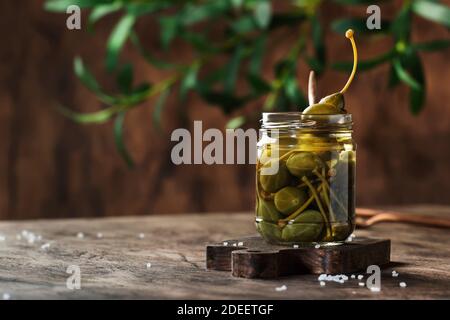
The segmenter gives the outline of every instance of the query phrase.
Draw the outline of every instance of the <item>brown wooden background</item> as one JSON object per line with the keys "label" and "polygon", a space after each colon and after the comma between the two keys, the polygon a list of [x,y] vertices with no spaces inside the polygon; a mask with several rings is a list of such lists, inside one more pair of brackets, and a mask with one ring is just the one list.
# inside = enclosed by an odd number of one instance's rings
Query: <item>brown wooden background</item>
{"label": "brown wooden background", "polygon": [[[100,107],[95,99],[74,77],[72,70],[72,57],[80,54],[106,87],[113,82],[103,70],[104,43],[115,17],[109,18],[99,24],[95,36],[83,31],[68,31],[65,27],[65,15],[43,12],[42,1],[0,1],[0,32],[2,41],[0,55],[0,219],[53,217],[90,216],[249,210],[253,207],[254,175],[253,166],[174,166],[170,164],[170,131],[179,126],[192,126],[192,120],[204,120],[204,127],[223,127],[227,120],[217,108],[208,106],[193,95],[184,106],[171,97],[164,116],[164,132],[159,134],[151,125],[152,101],[130,113],[127,119],[127,141],[138,164],[136,169],[129,171],[116,153],[109,124],[98,126],[80,126],[72,123],[52,109],[58,101],[82,111],[95,110]],[[417,203],[437,203],[450,204],[450,91],[449,50],[438,53],[427,53],[425,62],[428,96],[425,111],[416,118],[408,112],[407,90],[402,87],[389,92],[386,82],[388,69],[384,67],[359,75],[347,97],[348,109],[354,114],[356,140],[358,144],[358,205],[372,205]],[[448,37],[448,31],[427,21],[415,19],[414,40],[424,40]],[[138,78],[156,80],[166,75],[145,64],[134,51],[127,48],[125,57],[136,62]],[[344,38],[329,33],[327,39],[333,60],[349,59],[351,53]],[[319,82],[322,94],[335,91],[345,82],[346,74],[328,72]],[[157,29],[152,21],[140,21],[139,27],[147,48],[158,47]],[[358,38],[362,58],[367,58],[383,51],[387,43]],[[364,8],[345,12],[329,5],[326,18],[352,13],[364,14]],[[285,53],[287,48],[281,45],[272,49],[267,64]],[[299,66],[299,76],[304,89],[306,85],[307,71],[306,66]],[[190,54],[178,46],[169,56],[185,58]],[[182,107],[186,110],[187,119],[183,122],[175,116]],[[270,68],[265,73],[270,77]]]}

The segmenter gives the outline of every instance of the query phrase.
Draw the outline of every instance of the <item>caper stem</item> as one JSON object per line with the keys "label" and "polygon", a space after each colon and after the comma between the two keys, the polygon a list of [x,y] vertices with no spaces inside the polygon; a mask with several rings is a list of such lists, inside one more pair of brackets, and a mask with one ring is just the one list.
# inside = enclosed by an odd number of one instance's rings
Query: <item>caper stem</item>
{"label": "caper stem", "polygon": [[343,211],[344,212],[348,211],[347,210],[342,203],[341,203],[336,195],[326,180],[317,170],[313,170],[313,173],[317,175],[322,182],[323,182],[325,187],[329,190],[330,195],[339,206],[340,206]]}
{"label": "caper stem", "polygon": [[328,195],[327,188],[329,192],[330,191],[330,187],[327,181],[324,177],[324,174],[320,174],[315,168],[313,171],[313,172],[321,181],[323,185],[323,189],[322,190],[326,204],[328,207],[328,211],[330,215],[330,221],[336,221],[336,218],[333,212],[330,199]]}
{"label": "caper stem", "polygon": [[310,182],[306,176],[303,176],[302,181],[304,181],[311,191],[314,197],[324,220],[328,227],[328,236],[330,236],[332,235],[332,231],[331,226],[325,213],[321,202],[316,190]]}
{"label": "caper stem", "polygon": [[347,91],[353,80],[356,73],[357,66],[358,62],[358,55],[356,45],[354,38],[354,32],[352,29],[348,29],[346,33],[346,37],[350,40],[352,46],[354,59],[353,68],[350,76],[346,84],[342,90],[339,92],[343,94]]}

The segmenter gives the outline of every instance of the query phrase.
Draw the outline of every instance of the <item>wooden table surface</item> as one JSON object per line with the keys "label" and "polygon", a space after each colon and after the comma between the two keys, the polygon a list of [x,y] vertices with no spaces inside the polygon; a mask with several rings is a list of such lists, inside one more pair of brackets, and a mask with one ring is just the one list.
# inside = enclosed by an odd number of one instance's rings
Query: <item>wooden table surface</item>
{"label": "wooden table surface", "polygon": [[[0,300],[5,292],[13,299],[153,299],[157,298],[188,299],[414,299],[418,298],[433,299],[450,298],[450,230],[393,223],[378,224],[369,229],[356,231],[356,236],[386,237],[392,239],[392,260],[396,263],[382,271],[381,292],[376,293],[358,285],[358,280],[350,280],[344,284],[328,283],[322,288],[314,275],[293,276],[274,280],[254,280],[235,278],[226,272],[205,270],[205,244],[255,233],[252,213],[230,213],[91,219],[49,220],[14,222],[0,222]],[[402,211],[450,217],[450,207],[440,206],[414,206],[395,208]],[[66,286],[68,275],[65,270],[71,265],[78,265],[81,271],[81,290],[69,290]],[[394,268],[399,274],[399,278],[393,278],[390,273]],[[407,288],[399,288],[399,282],[406,282]],[[275,291],[282,285],[288,288],[284,291]],[[81,232],[85,237],[76,237]]]}

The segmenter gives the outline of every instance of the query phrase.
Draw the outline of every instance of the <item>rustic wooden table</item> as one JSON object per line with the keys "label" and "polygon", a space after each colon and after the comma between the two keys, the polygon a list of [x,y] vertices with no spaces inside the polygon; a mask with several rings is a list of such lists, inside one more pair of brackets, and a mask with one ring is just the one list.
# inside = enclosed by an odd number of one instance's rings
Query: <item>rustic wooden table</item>
{"label": "rustic wooden table", "polygon": [[[378,224],[369,229],[356,231],[356,235],[392,238],[392,260],[397,264],[382,271],[382,283],[381,292],[372,292],[366,288],[358,286],[358,280],[350,280],[344,284],[328,283],[322,288],[314,275],[295,276],[271,280],[251,280],[232,277],[228,272],[211,271],[205,270],[205,244],[255,233],[252,213],[235,214],[205,214],[69,220],[48,220],[0,223],[0,299],[5,292],[12,299],[152,299],[156,298],[187,299],[411,299],[419,298],[432,299],[450,298],[450,230],[393,223]],[[450,216],[450,207],[436,206],[415,206],[396,208],[403,211],[446,216]],[[68,275],[65,270],[71,265],[78,265],[81,271],[81,290],[69,290],[66,286]],[[397,279],[390,275],[393,268],[399,272]],[[287,291],[275,291],[281,285],[286,285]],[[399,282],[406,282],[407,288],[399,288]],[[76,235],[83,232],[83,237]]]}

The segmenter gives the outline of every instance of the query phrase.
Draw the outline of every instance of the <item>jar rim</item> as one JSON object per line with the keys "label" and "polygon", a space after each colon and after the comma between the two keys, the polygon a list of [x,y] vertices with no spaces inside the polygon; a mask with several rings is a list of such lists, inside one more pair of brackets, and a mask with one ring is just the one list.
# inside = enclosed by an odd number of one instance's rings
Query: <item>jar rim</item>
{"label": "jar rim", "polygon": [[353,124],[352,118],[352,114],[304,114],[301,112],[262,112],[261,128],[269,129],[273,129],[277,128],[282,129],[321,129],[319,128],[351,129]]}

